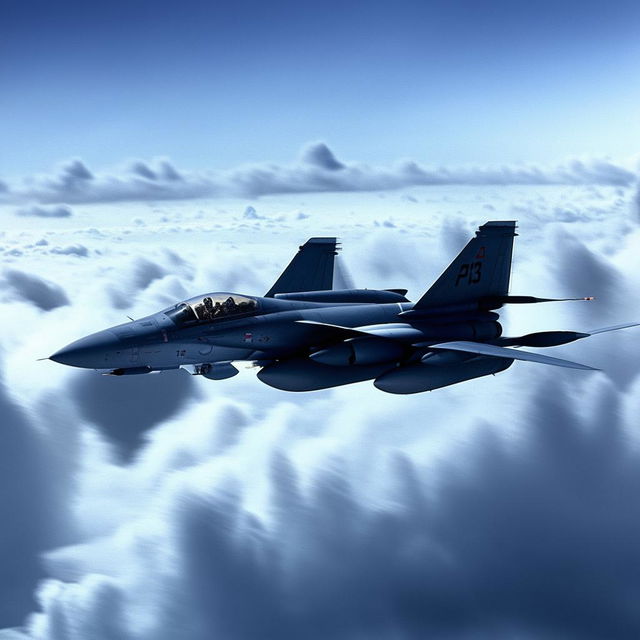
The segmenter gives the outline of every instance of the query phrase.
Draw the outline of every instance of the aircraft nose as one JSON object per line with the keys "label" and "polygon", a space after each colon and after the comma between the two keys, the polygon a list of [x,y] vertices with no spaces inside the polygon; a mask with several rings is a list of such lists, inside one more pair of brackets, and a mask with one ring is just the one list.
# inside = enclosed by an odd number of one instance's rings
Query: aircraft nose
{"label": "aircraft nose", "polygon": [[73,342],[59,350],[50,356],[50,360],[63,364],[71,366],[89,368],[99,368],[104,365],[105,357],[107,352],[115,348],[119,341],[116,335],[108,330],[104,330]]}

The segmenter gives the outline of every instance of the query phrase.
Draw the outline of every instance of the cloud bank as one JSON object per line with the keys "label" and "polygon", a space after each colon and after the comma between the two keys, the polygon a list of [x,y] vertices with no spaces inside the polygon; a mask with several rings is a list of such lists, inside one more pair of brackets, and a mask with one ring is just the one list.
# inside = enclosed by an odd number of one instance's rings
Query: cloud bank
{"label": "cloud bank", "polygon": [[[596,391],[590,418],[568,402],[569,388],[556,382],[538,384],[528,403],[522,439],[516,446],[497,434],[508,425],[478,424],[474,435],[425,482],[424,469],[405,455],[390,451],[380,470],[391,497],[379,506],[365,503],[345,459],[329,459],[303,487],[300,470],[278,446],[269,446],[267,477],[271,505],[269,517],[259,517],[244,508],[247,481],[228,475],[223,482],[206,481],[223,462],[208,445],[187,457],[167,459],[161,476],[173,478],[157,487],[153,504],[112,537],[52,553],[47,564],[52,575],[81,576],[79,581],[48,580],[38,592],[42,613],[32,620],[32,637],[53,640],[130,638],[138,640],[174,638],[338,638],[510,637],[631,638],[638,634],[640,619],[634,593],[640,561],[640,513],[635,506],[640,467],[637,450],[628,450],[618,392],[604,384]],[[288,416],[300,428],[322,429],[326,414],[304,418],[302,406]],[[199,435],[211,437],[229,422],[224,411]],[[272,413],[257,426],[268,430],[277,413]],[[370,420],[376,406],[364,410],[364,421]],[[398,421],[407,419],[407,410],[400,409]],[[135,474],[145,474],[142,459]]]}
{"label": "cloud bank", "polygon": [[[261,164],[246,165],[225,171],[180,171],[165,157],[149,163],[139,160],[132,161],[116,172],[93,172],[78,158],[61,165],[53,175],[32,176],[6,190],[5,199],[28,200],[51,204],[66,203],[89,203],[160,200],[182,200],[221,196],[256,197],[274,194],[326,192],[360,192],[389,190],[415,186],[444,185],[603,185],[628,186],[636,181],[637,174],[607,159],[572,160],[556,166],[513,165],[498,167],[428,167],[411,160],[402,161],[391,167],[374,167],[362,164],[341,162],[324,142],[310,143],[303,149],[297,162],[291,165]],[[45,215],[44,211],[55,211],[31,208],[31,215]]]}
{"label": "cloud bank", "polygon": [[[640,369],[637,328],[559,348],[558,355],[601,367],[605,373],[583,374],[518,363],[505,374],[414,397],[391,397],[364,385],[299,396],[262,387],[250,370],[220,384],[190,377],[183,372],[114,379],[34,360],[74,338],[123,320],[123,308],[135,318],[213,286],[248,292],[263,291],[296,247],[291,238],[305,232],[283,219],[267,233],[239,233],[234,225],[265,222],[240,208],[227,216],[228,228],[139,227],[121,243],[115,241],[133,214],[115,206],[100,234],[78,227],[85,251],[61,255],[33,242],[43,231],[28,232],[32,220],[2,238],[7,247],[25,250],[11,261],[35,259],[68,301],[47,311],[39,294],[17,306],[15,287],[29,292],[19,276],[0,299],[5,362],[0,387],[2,422],[0,513],[6,523],[0,548],[0,625],[24,625],[18,630],[0,632],[1,640],[138,640],[244,638],[380,638],[636,638],[639,634],[640,510],[636,507],[640,465],[637,428]],[[638,225],[616,192],[550,188],[557,198],[534,200],[543,189],[495,190],[500,208],[521,207],[514,268],[514,294],[599,295],[593,304],[539,305],[523,314],[527,328],[514,330],[515,309],[506,313],[505,334],[557,328],[582,329],[638,319]],[[448,189],[429,223],[403,218],[404,200],[369,196],[360,213],[323,220],[345,228],[344,256],[363,286],[407,286],[419,294],[473,232],[484,203],[477,201],[473,215],[458,212],[469,200],[469,189]],[[555,205],[566,200],[576,211],[571,221],[556,221]],[[376,202],[380,212],[397,226],[374,223],[369,212]],[[64,247],[74,231],[49,238]],[[25,264],[10,269],[32,277]],[[321,153],[318,163],[333,164]]]}

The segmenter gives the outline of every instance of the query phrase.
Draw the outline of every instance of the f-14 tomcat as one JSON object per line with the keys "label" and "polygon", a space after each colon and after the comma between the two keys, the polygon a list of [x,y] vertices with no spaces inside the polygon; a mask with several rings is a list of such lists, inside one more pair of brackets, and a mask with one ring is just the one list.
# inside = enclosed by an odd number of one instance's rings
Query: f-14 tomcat
{"label": "f-14 tomcat", "polygon": [[415,304],[406,298],[406,289],[333,289],[336,237],[311,238],[305,243],[269,291],[262,297],[219,292],[205,294],[180,302],[158,313],[101,331],[72,343],[49,357],[56,362],[118,376],[183,368],[214,381],[232,377],[239,372],[231,362],[247,360],[260,368],[257,377],[269,386],[288,391],[311,391],[369,380],[381,391],[400,394],[423,392],[506,370],[516,359],[583,370],[592,367],[526,350],[517,347],[549,347],[569,343],[594,334],[637,325],[627,324],[585,332],[565,331],[544,331],[516,337],[503,337],[498,311],[503,305],[548,302],[553,299],[508,295],[515,221],[490,221],[483,225],[428,291]]}

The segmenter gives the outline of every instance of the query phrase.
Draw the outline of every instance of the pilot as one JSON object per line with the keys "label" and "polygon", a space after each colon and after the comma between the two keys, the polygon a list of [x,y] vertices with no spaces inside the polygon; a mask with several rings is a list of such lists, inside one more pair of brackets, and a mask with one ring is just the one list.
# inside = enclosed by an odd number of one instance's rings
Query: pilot
{"label": "pilot", "polygon": [[214,309],[213,302],[211,297],[204,297],[203,301],[205,309],[205,320],[211,320],[214,316]]}
{"label": "pilot", "polygon": [[212,314],[213,318],[223,315],[223,310],[222,306],[219,301],[216,301],[215,304]]}
{"label": "pilot", "polygon": [[225,300],[224,305],[225,312],[226,314],[230,314],[234,312],[236,307],[236,305],[234,299],[230,296]]}

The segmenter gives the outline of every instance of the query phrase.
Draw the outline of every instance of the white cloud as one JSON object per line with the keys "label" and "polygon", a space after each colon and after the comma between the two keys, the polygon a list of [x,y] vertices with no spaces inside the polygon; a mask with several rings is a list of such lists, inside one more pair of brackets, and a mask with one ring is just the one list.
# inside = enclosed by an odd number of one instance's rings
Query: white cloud
{"label": "white cloud", "polygon": [[54,247],[50,249],[50,253],[60,255],[71,255],[81,257],[88,257],[88,251],[87,247],[79,244],[74,245],[70,245],[65,247]]}
{"label": "white cloud", "polygon": [[[0,513],[17,526],[2,528],[9,545],[0,545],[0,576],[17,575],[13,582],[0,578],[0,596],[19,587],[19,598],[8,600],[1,624],[17,625],[29,611],[38,611],[26,622],[30,637],[45,639],[281,638],[510,637],[634,637],[640,628],[635,600],[640,520],[635,507],[640,465],[636,421],[640,375],[637,330],[599,336],[556,350],[557,354],[604,368],[604,374],[581,374],[519,363],[503,374],[416,397],[391,397],[366,384],[308,395],[285,394],[261,385],[250,370],[219,384],[180,373],[114,379],[34,360],[80,336],[124,320],[122,308],[138,318],[184,296],[210,290],[265,291],[307,235],[341,229],[346,260],[361,286],[410,286],[414,299],[431,283],[486,215],[488,202],[502,219],[514,205],[522,207],[514,270],[514,294],[548,295],[601,293],[604,301],[508,310],[504,325],[509,335],[552,328],[587,329],[597,325],[640,318],[636,262],[639,233],[624,193],[603,186],[599,195],[575,187],[446,189],[420,195],[421,213],[411,201],[362,195],[322,201],[306,197],[261,201],[259,213],[275,223],[268,231],[237,233],[245,203],[214,216],[189,217],[189,209],[166,204],[167,225],[157,225],[149,208],[86,206],[86,220],[52,221],[49,230],[30,227],[36,220],[11,218],[19,226],[3,231],[2,245],[24,252],[10,268],[26,274],[43,273],[65,291],[69,303],[42,314],[35,305],[0,301],[5,376],[0,392],[5,440],[0,452]],[[50,246],[66,247],[81,237],[84,259],[46,253]],[[301,207],[313,217],[292,230],[278,216]],[[101,177],[76,165],[69,180],[79,188]],[[556,222],[554,210],[571,202],[573,221]],[[148,222],[126,235],[134,215]],[[374,220],[392,220],[395,228],[372,225]],[[34,246],[45,232],[49,245]],[[160,167],[149,168],[161,180]]]}
{"label": "white cloud", "polygon": [[[369,478],[353,478],[348,461],[326,460],[304,488],[297,465],[277,447],[271,447],[266,477],[254,470],[270,488],[270,518],[258,518],[243,507],[248,480],[206,481],[215,464],[202,454],[157,489],[153,504],[112,537],[108,549],[109,578],[98,571],[106,550],[101,540],[84,549],[72,549],[57,562],[84,564],[84,575],[77,584],[56,581],[40,593],[43,614],[33,622],[34,638],[83,638],[90,628],[94,639],[118,637],[141,639],[228,637],[316,638],[465,636],[471,632],[495,637],[563,635],[585,638],[612,637],[621,628],[630,636],[640,625],[635,604],[624,595],[635,588],[635,572],[622,570],[640,561],[640,520],[634,509],[640,466],[623,442],[632,425],[624,425],[618,417],[619,393],[605,384],[594,390],[592,417],[586,417],[570,399],[568,388],[555,382],[538,385],[522,407],[519,443],[504,441],[490,419],[432,471],[434,481],[426,483],[424,466],[387,449],[387,464],[372,472],[383,475],[391,499],[376,506],[362,501]],[[317,431],[325,431],[326,415],[311,419]],[[378,407],[360,408],[366,423]],[[410,419],[406,406],[396,420]],[[301,420],[304,407],[297,408],[293,416]]]}
{"label": "white cloud", "polygon": [[636,174],[608,159],[573,159],[555,166],[514,165],[497,167],[435,167],[423,166],[412,160],[405,160],[391,167],[374,167],[362,164],[341,162],[324,142],[314,142],[304,148],[297,163],[289,165],[261,164],[246,165],[225,171],[179,171],[164,157],[149,163],[139,160],[128,162],[122,171],[93,173],[79,158],[63,164],[54,176],[32,176],[10,189],[10,195],[16,200],[32,199],[42,203],[95,203],[104,202],[177,200],[224,196],[255,197],[273,194],[326,192],[355,192],[397,189],[414,186],[455,185],[540,185],[559,184],[628,186],[637,180]]}
{"label": "white cloud", "polygon": [[[0,379],[0,410],[2,429],[2,445],[0,449],[0,519],[3,523],[0,548],[0,625],[17,625],[20,621],[20,613],[34,606],[33,590],[35,582],[45,576],[38,558],[38,554],[53,546],[69,542],[73,527],[69,522],[68,497],[63,488],[65,484],[64,471],[57,466],[55,445],[37,426],[32,418],[11,398],[5,381]],[[64,424],[59,424],[60,430],[64,430]],[[59,419],[67,417],[58,413]]]}

